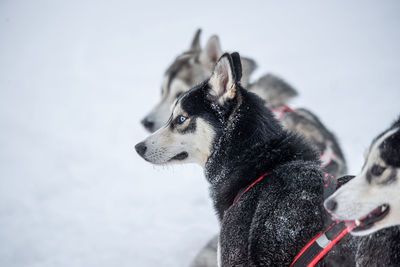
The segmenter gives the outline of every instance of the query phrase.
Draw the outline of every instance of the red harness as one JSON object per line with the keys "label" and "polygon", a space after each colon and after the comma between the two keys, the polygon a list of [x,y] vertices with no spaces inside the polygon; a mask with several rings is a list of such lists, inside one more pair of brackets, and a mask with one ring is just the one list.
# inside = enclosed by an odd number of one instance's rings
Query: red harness
{"label": "red harness", "polygon": [[325,231],[320,233],[313,238],[309,243],[307,243],[296,257],[290,266],[293,267],[301,267],[305,266],[310,267],[314,267],[342,238],[348,234],[349,230],[343,222],[333,222]]}
{"label": "red harness", "polygon": [[270,110],[275,114],[275,115],[278,120],[281,120],[284,115],[285,112],[289,111],[295,113],[295,110],[294,110],[288,106],[285,106],[281,108],[274,108]]}
{"label": "red harness", "polygon": [[[309,241],[297,255],[294,260],[290,266],[293,267],[314,267],[335,245],[338,242],[345,236],[348,234],[349,230],[343,221],[333,221],[331,225],[324,231],[315,236],[311,241]],[[240,190],[234,199],[232,206],[234,206],[240,200],[242,196],[265,177],[269,174],[269,171],[260,177],[251,184],[244,190]],[[336,189],[336,181],[331,175],[329,178],[328,174],[325,174],[325,184],[324,184],[326,192],[328,192],[327,188],[331,188],[334,186]]]}
{"label": "red harness", "polygon": [[323,169],[327,167],[330,164],[333,159],[335,154],[334,153],[331,147],[330,147],[327,143],[324,151],[323,154],[322,153],[320,157],[321,163],[321,169]]}
{"label": "red harness", "polygon": [[270,173],[268,172],[264,174],[260,177],[244,190],[245,191],[240,190],[236,197],[234,198],[232,206],[234,206],[247,191],[252,187],[259,182],[266,176]]}

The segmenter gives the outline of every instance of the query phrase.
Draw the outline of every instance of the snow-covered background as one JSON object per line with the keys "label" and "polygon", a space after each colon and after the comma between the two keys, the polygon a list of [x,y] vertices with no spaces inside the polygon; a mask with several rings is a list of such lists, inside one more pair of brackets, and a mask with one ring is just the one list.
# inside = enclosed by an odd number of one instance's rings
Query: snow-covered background
{"label": "snow-covered background", "polygon": [[224,49],[238,51],[257,60],[259,65],[258,76],[268,71],[280,75],[295,86],[301,94],[295,105],[309,107],[336,133],[347,156],[351,173],[356,173],[362,165],[362,154],[372,138],[392,121],[400,112],[400,2],[396,0],[378,1],[210,1],[38,1],[0,0],[0,266],[8,267],[161,266],[186,266],[197,252],[218,229],[201,169],[191,165],[155,168],[137,156],[132,147],[148,135],[138,122],[159,99],[162,74],[170,62],[188,46],[196,27],[203,27],[202,44],[211,34],[218,33]]}

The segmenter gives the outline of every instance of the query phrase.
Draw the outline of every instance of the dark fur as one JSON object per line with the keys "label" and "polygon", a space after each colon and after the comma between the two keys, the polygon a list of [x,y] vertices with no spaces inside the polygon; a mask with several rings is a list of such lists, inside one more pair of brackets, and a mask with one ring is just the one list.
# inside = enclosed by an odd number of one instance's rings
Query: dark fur
{"label": "dark fur", "polygon": [[[398,168],[400,167],[400,130],[399,130],[388,138],[381,144],[379,148],[381,152],[381,156],[384,161],[389,165]],[[396,128],[400,128],[400,118],[394,123],[393,123],[389,130],[391,130]]]}
{"label": "dark fur", "polygon": [[357,252],[356,257],[356,261],[358,266],[400,266],[400,229],[399,225],[394,227],[386,228],[368,236],[359,238],[359,243]]}
{"label": "dark fur", "polygon": [[[211,155],[206,164],[205,175],[210,184],[211,195],[221,224],[220,240],[223,266],[288,266],[306,243],[324,229],[323,190],[323,175],[320,169],[318,153],[298,135],[283,130],[279,123],[265,106],[262,100],[254,94],[243,89],[238,82],[235,97],[221,106],[215,103],[209,96],[209,86],[207,81],[182,95],[181,102],[182,107],[192,119],[200,117],[212,125],[216,133]],[[240,190],[250,184],[266,172],[270,172],[265,178],[250,190],[232,207],[233,200]]]}

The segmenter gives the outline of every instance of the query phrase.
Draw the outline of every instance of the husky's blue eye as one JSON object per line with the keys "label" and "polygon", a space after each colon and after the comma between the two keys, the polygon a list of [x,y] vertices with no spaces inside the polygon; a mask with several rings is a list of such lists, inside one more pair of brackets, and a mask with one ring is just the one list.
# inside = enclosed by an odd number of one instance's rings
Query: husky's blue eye
{"label": "husky's blue eye", "polygon": [[181,115],[177,117],[176,122],[179,124],[181,124],[185,122],[187,118]]}

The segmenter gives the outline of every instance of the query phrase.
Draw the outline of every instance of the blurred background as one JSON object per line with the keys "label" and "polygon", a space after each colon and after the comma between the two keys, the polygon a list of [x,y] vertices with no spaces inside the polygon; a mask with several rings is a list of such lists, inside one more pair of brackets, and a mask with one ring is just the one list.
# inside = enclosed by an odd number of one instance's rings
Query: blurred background
{"label": "blurred background", "polygon": [[146,137],[147,133],[139,122],[159,99],[163,73],[177,55],[187,49],[196,29],[203,28],[202,45],[212,33],[219,35],[223,50],[237,51],[256,60],[259,66],[255,77],[268,71],[281,76],[294,86],[300,94],[293,106],[310,108],[336,134],[347,157],[350,173],[357,174],[363,163],[363,153],[374,136],[388,126],[399,114],[400,85],[400,2],[395,0],[377,1],[186,1],[39,1],[0,0],[0,266],[56,266],[60,267],[87,266],[187,266],[198,251],[219,229],[208,193],[208,188],[200,167],[193,165],[178,165],[170,167],[154,167],[140,158],[134,150],[134,145]]}

